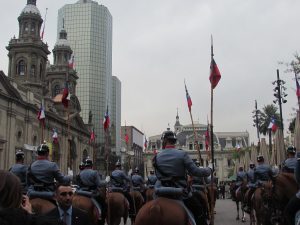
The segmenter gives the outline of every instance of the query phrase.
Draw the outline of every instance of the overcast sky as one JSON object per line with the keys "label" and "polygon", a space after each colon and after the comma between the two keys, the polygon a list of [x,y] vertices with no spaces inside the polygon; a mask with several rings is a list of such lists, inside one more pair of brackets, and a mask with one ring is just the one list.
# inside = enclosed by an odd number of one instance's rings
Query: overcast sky
{"label": "overcast sky", "polygon": [[[283,105],[284,127],[288,128],[289,120],[295,112],[292,108],[296,107],[295,82],[292,74],[284,73],[285,67],[277,63],[281,61],[290,62],[293,58],[293,54],[299,52],[300,42],[299,17],[300,1],[291,0],[156,0],[103,0],[98,2],[106,6],[113,16],[113,75],[117,76],[122,82],[122,124],[133,125],[144,132],[148,136],[159,134],[166,129],[169,123],[173,127],[178,107],[181,124],[191,124],[187,106],[184,87],[184,78],[193,102],[192,111],[195,120],[205,124],[210,113],[210,84],[208,79],[209,75],[210,55],[210,36],[213,35],[215,60],[220,70],[222,77],[214,92],[214,131],[248,131],[252,142],[257,142],[256,135],[256,128],[252,126],[252,112],[254,108],[254,100],[257,99],[259,108],[272,103],[274,99],[272,81],[276,80],[276,69],[279,68],[281,78],[286,81],[288,103]],[[0,38],[0,69],[7,74],[8,60],[6,47],[11,37],[18,36],[18,23],[17,18],[26,4],[27,0],[1,1],[2,9],[0,16],[2,30]],[[52,50],[56,41],[57,11],[65,4],[77,2],[74,0],[37,0],[37,6],[44,17],[46,7],[48,12],[44,39]],[[48,58],[53,62],[52,55]]]}

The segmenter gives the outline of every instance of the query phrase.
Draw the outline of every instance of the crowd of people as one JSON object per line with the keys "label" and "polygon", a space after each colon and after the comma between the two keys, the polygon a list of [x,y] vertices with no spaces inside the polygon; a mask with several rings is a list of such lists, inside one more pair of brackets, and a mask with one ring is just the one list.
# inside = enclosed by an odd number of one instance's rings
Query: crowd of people
{"label": "crowd of people", "polygon": [[[72,178],[61,173],[57,164],[48,160],[49,148],[45,143],[37,148],[37,160],[28,166],[24,164],[24,153],[20,150],[16,152],[16,163],[8,171],[0,170],[0,224],[6,225],[23,224],[63,224],[67,225],[78,224],[92,225],[93,223],[86,213],[72,206],[74,193],[71,183]],[[106,217],[107,207],[104,196],[100,194],[100,189],[104,188],[112,192],[117,191],[123,193],[129,203],[129,218],[135,216],[133,199],[129,193],[132,189],[138,190],[146,201],[145,191],[146,187],[164,191],[156,192],[156,196],[171,196],[165,191],[183,190],[180,198],[188,209],[192,212],[197,225],[206,224],[207,218],[203,218],[203,201],[192,192],[198,188],[203,189],[203,185],[210,183],[209,178],[212,174],[212,169],[200,167],[199,162],[194,162],[185,151],[180,150],[175,147],[177,139],[175,133],[169,130],[162,133],[162,151],[153,158],[153,169],[145,181],[137,167],[129,177],[122,169],[122,164],[118,161],[115,165],[115,169],[111,174],[109,182],[100,179],[99,173],[93,169],[93,162],[89,157],[79,165],[80,172],[76,177],[75,182],[78,186],[77,194],[92,193],[90,197],[95,199],[96,205],[102,213],[102,219]],[[251,163],[247,172],[240,166],[234,185],[229,182],[220,182],[217,189],[218,198],[225,199],[230,197],[235,198],[235,194],[241,187],[243,181],[247,179],[247,186],[249,191],[245,197],[249,201],[243,206],[247,212],[251,206],[249,200],[259,183],[273,179],[274,172],[271,167],[264,162],[263,156],[258,156],[256,165]],[[293,147],[289,147],[287,151],[288,157],[281,166],[281,172],[295,173],[297,181],[300,184],[300,156]],[[41,215],[33,211],[29,199],[42,198],[54,203],[55,207],[45,214]],[[299,193],[287,204],[286,216],[289,224],[293,224],[295,214],[300,208],[300,195]],[[193,177],[193,186],[191,189],[188,177]],[[229,187],[233,187],[234,191],[229,192]],[[171,187],[176,189],[166,189]]]}

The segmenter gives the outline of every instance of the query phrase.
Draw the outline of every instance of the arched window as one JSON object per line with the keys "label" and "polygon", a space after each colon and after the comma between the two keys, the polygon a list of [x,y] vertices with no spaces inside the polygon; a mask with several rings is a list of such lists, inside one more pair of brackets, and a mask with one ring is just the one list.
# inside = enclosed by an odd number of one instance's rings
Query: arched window
{"label": "arched window", "polygon": [[60,91],[60,85],[58,84],[54,86],[53,93],[53,97],[54,97],[59,94],[60,94],[61,89]]}
{"label": "arched window", "polygon": [[27,22],[25,23],[24,24],[24,32],[28,32],[29,31],[29,27]]}
{"label": "arched window", "polygon": [[35,23],[31,23],[31,33],[34,33],[35,31]]}
{"label": "arched window", "polygon": [[23,76],[25,75],[25,64],[24,60],[20,60],[18,64],[18,69],[17,67],[18,73],[18,75]]}
{"label": "arched window", "polygon": [[36,75],[36,66],[35,65],[31,65],[30,74],[31,77],[35,77]]}

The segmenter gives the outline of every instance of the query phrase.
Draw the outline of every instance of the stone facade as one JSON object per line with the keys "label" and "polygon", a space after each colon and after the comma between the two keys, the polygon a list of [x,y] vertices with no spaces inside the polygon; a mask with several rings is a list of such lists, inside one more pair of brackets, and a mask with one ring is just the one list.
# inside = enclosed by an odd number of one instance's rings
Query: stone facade
{"label": "stone facade", "polygon": [[[35,0],[28,0],[26,5],[18,18],[19,24],[19,38],[13,37],[7,46],[9,61],[8,77],[0,70],[0,169],[7,169],[15,162],[15,153],[17,149],[23,149],[25,153],[25,163],[28,164],[35,160],[36,155],[35,152],[37,146],[42,142],[46,141],[50,147],[51,154],[50,158],[58,163],[63,173],[67,173],[70,169],[76,175],[80,161],[87,156],[93,157],[92,148],[89,143],[90,134],[88,129],[88,125],[84,123],[79,114],[81,109],[80,104],[76,96],[76,86],[78,77],[75,70],[69,68],[68,63],[72,51],[68,44],[66,31],[62,30],[53,51],[54,59],[54,65],[47,65],[49,51],[47,46],[40,37],[41,26],[43,21],[37,8]],[[71,96],[68,109],[64,108],[62,104],[62,92],[67,82]],[[37,118],[38,111],[42,105],[44,109],[46,118],[44,127]],[[58,134],[58,143],[54,143],[52,138],[55,129]]]}

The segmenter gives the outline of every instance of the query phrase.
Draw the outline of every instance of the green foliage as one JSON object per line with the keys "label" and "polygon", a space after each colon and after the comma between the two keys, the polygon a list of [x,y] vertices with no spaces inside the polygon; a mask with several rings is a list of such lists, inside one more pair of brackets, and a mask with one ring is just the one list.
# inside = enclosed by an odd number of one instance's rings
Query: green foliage
{"label": "green foliage", "polygon": [[260,113],[259,118],[259,132],[264,135],[265,135],[269,132],[269,128],[268,128],[271,121],[271,120],[273,116],[275,120],[275,124],[279,127],[280,127],[280,116],[278,112],[277,113],[278,108],[273,104],[269,104],[271,105],[266,105]]}

